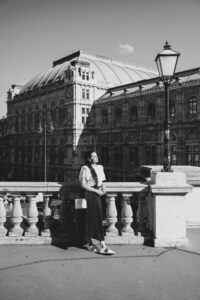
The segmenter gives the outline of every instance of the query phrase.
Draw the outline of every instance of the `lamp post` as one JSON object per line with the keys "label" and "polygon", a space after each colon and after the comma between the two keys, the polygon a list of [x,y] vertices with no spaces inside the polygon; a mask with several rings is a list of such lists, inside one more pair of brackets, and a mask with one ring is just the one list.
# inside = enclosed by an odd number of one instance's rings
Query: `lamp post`
{"label": "lamp post", "polygon": [[46,114],[44,114],[43,119],[43,125],[40,120],[39,127],[37,133],[39,133],[40,134],[44,132],[44,182],[47,182],[47,129],[49,133],[54,131],[54,128],[51,120],[48,129],[47,126],[47,119]]}
{"label": "lamp post", "polygon": [[172,172],[171,165],[171,159],[170,138],[170,128],[169,107],[169,89],[170,83],[173,78],[176,68],[178,60],[180,53],[177,52],[171,49],[171,46],[169,45],[167,41],[166,42],[163,51],[157,54],[155,61],[156,61],[157,66],[160,78],[164,85],[165,91],[165,117],[163,125],[164,125],[164,143],[163,164],[163,172]]}

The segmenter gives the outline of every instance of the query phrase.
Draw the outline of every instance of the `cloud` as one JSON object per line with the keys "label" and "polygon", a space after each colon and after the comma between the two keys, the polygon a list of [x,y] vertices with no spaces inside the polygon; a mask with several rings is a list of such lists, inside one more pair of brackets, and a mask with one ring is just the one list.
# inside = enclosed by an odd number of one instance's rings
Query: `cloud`
{"label": "cloud", "polygon": [[123,54],[129,54],[133,52],[134,50],[134,48],[130,45],[126,43],[127,44],[121,44],[120,42],[119,49],[120,53]]}

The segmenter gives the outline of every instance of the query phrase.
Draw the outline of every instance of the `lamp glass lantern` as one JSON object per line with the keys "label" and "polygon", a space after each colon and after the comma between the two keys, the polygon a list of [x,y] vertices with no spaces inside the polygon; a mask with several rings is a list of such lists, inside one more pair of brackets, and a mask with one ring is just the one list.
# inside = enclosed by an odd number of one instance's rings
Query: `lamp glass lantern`
{"label": "lamp glass lantern", "polygon": [[159,53],[158,53],[155,60],[156,62],[159,74],[159,75],[162,79],[162,81],[169,81],[173,76],[175,72],[179,56],[181,54],[171,49],[171,47],[166,40],[164,47],[164,49]]}

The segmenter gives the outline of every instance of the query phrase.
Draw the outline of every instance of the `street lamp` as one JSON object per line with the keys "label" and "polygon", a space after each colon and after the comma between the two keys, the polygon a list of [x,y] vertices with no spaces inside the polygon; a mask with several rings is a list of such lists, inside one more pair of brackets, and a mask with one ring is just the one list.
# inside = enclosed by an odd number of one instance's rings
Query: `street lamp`
{"label": "street lamp", "polygon": [[155,61],[156,61],[157,66],[160,78],[164,85],[165,91],[165,119],[163,124],[164,126],[164,143],[163,164],[163,172],[171,172],[171,159],[170,138],[170,130],[169,109],[169,89],[170,83],[173,78],[176,68],[178,60],[180,53],[177,52],[171,49],[171,47],[166,40],[163,51],[157,54]]}
{"label": "street lamp", "polygon": [[54,128],[51,120],[49,123],[48,129],[47,126],[47,118],[45,114],[44,113],[43,120],[43,125],[41,121],[39,123],[39,127],[37,131],[37,133],[39,133],[40,134],[44,132],[44,182],[47,182],[47,131],[49,132],[53,132],[54,130]]}

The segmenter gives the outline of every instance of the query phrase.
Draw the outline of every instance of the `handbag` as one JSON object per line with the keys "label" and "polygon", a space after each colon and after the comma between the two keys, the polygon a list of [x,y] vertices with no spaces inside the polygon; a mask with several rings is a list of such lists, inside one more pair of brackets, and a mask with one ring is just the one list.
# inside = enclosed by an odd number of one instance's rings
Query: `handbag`
{"label": "handbag", "polygon": [[86,209],[87,207],[87,202],[85,198],[76,198],[75,201],[75,209]]}
{"label": "handbag", "polygon": [[83,188],[80,188],[77,196],[75,199],[75,209],[86,209],[87,207],[87,202],[85,198],[86,192]]}

